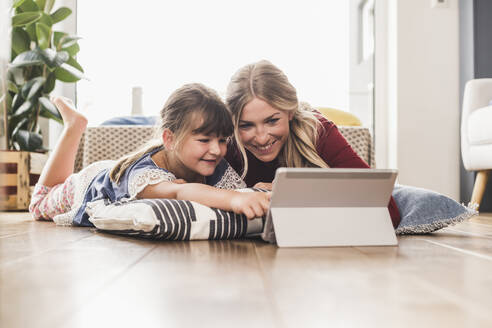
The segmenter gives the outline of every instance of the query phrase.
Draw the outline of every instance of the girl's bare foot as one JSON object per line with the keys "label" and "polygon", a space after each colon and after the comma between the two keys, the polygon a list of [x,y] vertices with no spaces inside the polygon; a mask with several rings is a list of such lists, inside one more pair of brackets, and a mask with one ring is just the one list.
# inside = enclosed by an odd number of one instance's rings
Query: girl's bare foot
{"label": "girl's bare foot", "polygon": [[72,131],[77,130],[82,132],[85,131],[88,122],[85,116],[78,112],[77,111],[72,101],[68,98],[56,96],[52,96],[50,100],[55,104],[61,115],[64,123],[65,129],[68,129]]}

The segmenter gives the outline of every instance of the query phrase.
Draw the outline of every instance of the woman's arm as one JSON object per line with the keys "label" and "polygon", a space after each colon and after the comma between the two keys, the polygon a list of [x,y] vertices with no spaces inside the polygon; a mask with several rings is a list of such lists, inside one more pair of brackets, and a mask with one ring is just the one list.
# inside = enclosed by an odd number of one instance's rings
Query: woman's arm
{"label": "woman's arm", "polygon": [[196,183],[183,183],[161,182],[156,184],[146,186],[137,196],[137,198],[164,198],[171,199],[195,201],[204,205],[228,211],[232,211],[239,214],[243,214],[249,219],[263,216],[268,212],[270,197],[270,193],[256,192],[240,192],[232,190],[219,189],[208,185]]}

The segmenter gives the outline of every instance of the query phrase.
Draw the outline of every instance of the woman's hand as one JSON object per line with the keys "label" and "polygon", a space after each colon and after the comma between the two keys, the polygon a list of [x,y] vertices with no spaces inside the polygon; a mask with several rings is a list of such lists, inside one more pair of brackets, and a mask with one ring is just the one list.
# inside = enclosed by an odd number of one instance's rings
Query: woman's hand
{"label": "woman's hand", "polygon": [[231,204],[232,210],[236,213],[240,214],[244,214],[248,219],[253,219],[257,217],[261,217],[267,214],[269,207],[271,192],[234,192],[236,193],[231,199]]}
{"label": "woman's hand", "polygon": [[271,191],[272,189],[272,183],[260,182],[259,182],[254,185],[254,188],[262,189]]}

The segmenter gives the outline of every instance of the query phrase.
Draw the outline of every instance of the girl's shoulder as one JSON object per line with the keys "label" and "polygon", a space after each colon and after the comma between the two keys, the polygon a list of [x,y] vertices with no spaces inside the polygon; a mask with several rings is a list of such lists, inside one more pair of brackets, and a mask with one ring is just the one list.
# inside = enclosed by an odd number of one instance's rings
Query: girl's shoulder
{"label": "girl's shoulder", "polygon": [[153,168],[161,168],[153,161],[152,156],[163,149],[163,146],[158,148],[144,154],[131,165],[130,170],[135,169],[146,167]]}
{"label": "girl's shoulder", "polygon": [[161,148],[145,154],[132,165],[124,175],[127,175],[128,193],[131,199],[135,198],[138,193],[144,189],[147,185],[151,185],[166,181],[173,181],[177,178],[173,173],[157,165],[152,158],[152,155],[163,149]]}
{"label": "girl's shoulder", "polygon": [[[130,180],[136,176],[166,176],[170,181],[176,179],[173,173],[163,168],[156,164],[152,158],[152,156],[164,148],[161,147],[143,155],[138,159],[129,167],[125,173]],[[150,173],[144,173],[148,171]]]}

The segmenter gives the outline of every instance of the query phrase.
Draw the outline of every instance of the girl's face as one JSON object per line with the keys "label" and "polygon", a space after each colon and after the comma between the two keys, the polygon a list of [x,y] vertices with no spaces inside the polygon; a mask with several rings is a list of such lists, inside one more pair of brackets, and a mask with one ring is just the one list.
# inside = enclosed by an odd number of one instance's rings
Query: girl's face
{"label": "girl's face", "polygon": [[215,135],[191,134],[184,138],[179,148],[179,158],[183,165],[190,170],[203,176],[209,176],[213,174],[216,167],[225,155],[227,150],[227,139],[224,137],[219,137]]}
{"label": "girl's face", "polygon": [[269,162],[277,158],[285,143],[290,132],[289,122],[292,118],[292,114],[286,111],[276,109],[261,99],[255,98],[245,105],[242,111],[238,127],[239,129],[239,136],[246,149],[248,149],[255,157],[264,162]]}

